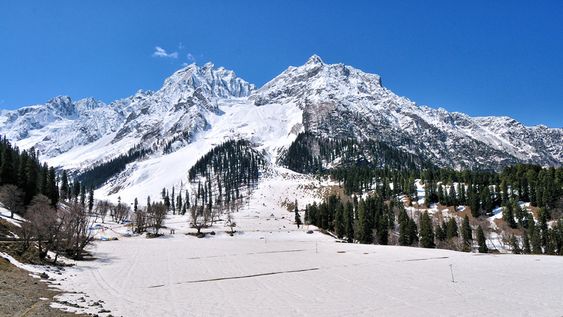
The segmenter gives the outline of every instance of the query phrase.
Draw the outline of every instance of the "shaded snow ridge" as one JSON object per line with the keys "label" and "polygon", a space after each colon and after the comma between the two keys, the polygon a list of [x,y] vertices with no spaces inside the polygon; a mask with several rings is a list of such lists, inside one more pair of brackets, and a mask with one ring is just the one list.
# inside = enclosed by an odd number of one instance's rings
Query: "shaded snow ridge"
{"label": "shaded snow ridge", "polygon": [[515,163],[532,163],[547,166],[560,166],[563,161],[563,128],[527,127],[513,119],[505,117],[471,117],[465,114],[417,105],[408,99],[398,96],[382,85],[380,77],[343,64],[326,64],[318,55],[312,55],[303,66],[288,68],[259,89],[237,76],[233,71],[208,63],[202,66],[191,64],[177,71],[164,81],[163,86],[157,91],[139,91],[135,95],[106,104],[93,98],[74,101],[65,96],[56,97],[46,103],[0,112],[0,133],[23,149],[35,147],[50,165],[66,169],[75,175],[116,158],[138,151],[144,153],[129,160],[98,192],[103,195],[140,196],[158,193],[162,187],[180,186],[187,183],[187,172],[197,159],[225,140],[247,139],[272,165],[276,163],[298,134],[305,131],[322,138],[381,141],[395,149],[418,156],[438,166],[457,168],[498,168]]}

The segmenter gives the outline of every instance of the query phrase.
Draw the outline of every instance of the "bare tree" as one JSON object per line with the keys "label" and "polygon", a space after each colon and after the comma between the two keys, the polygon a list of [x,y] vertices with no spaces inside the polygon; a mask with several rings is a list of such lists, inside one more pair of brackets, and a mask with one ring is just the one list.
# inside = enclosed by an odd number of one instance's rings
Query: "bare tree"
{"label": "bare tree", "polygon": [[113,205],[112,203],[106,200],[102,200],[97,202],[95,209],[96,214],[101,218],[103,224],[105,222],[105,218],[110,210],[115,207]]}
{"label": "bare tree", "polygon": [[18,235],[20,239],[21,243],[21,247],[19,251],[20,255],[24,253],[31,247],[31,243],[34,237],[34,228],[33,224],[29,221],[24,221],[18,229]]}
{"label": "bare tree", "polygon": [[150,216],[152,221],[152,224],[155,229],[155,234],[158,235],[160,228],[162,228],[164,220],[166,216],[167,212],[167,208],[165,204],[161,202],[157,202],[159,203],[153,203],[151,206],[151,212]]}
{"label": "bare tree", "polygon": [[92,241],[94,237],[90,228],[94,223],[92,218],[88,215],[85,206],[75,202],[69,204],[66,209],[65,234],[66,250],[67,254],[75,259],[79,259],[82,258],[82,254],[85,247]]}
{"label": "bare tree", "polygon": [[148,224],[148,217],[147,212],[143,209],[138,209],[134,214],[133,218],[134,232],[139,233],[139,234],[145,231]]}
{"label": "bare tree", "polygon": [[8,209],[11,213],[9,217],[13,219],[14,213],[19,213],[22,206],[22,200],[23,194],[21,190],[16,186],[11,184],[7,184],[0,187],[0,200],[6,209]]}
{"label": "bare tree", "polygon": [[232,214],[229,209],[228,211],[227,209],[227,219],[225,225],[230,228],[230,235],[233,236],[234,232],[234,227],[236,227],[236,221],[235,223],[233,216],[232,218]]}
{"label": "bare tree", "polygon": [[63,226],[63,221],[59,217],[56,210],[50,205],[50,199],[43,195],[36,195],[33,199],[28,207],[25,215],[31,227],[31,236],[37,240],[39,258],[44,259],[50,250],[58,251],[61,234]]}
{"label": "bare tree", "polygon": [[201,229],[207,226],[208,214],[209,213],[205,210],[203,206],[199,206],[193,205],[190,211],[191,213],[191,226],[196,229],[197,229],[197,234],[200,235],[201,233]]}
{"label": "bare tree", "polygon": [[214,204],[210,209],[210,220],[211,224],[212,224],[219,220],[219,219],[222,214],[222,209],[223,207],[221,202]]}
{"label": "bare tree", "polygon": [[33,199],[27,209],[25,215],[26,221],[22,222],[19,233],[22,243],[21,253],[26,252],[31,246],[33,241],[36,241],[40,260],[44,259],[50,250],[56,254],[52,263],[56,263],[60,252],[66,252],[66,254],[76,259],[81,258],[84,249],[93,239],[93,234],[90,229],[94,223],[94,219],[88,213],[86,209],[82,204],[75,202],[68,204],[64,204],[57,210],[51,206],[49,198],[43,195],[37,195]]}
{"label": "bare tree", "polygon": [[122,223],[129,218],[130,213],[131,209],[129,206],[123,203],[119,202],[118,204],[114,206],[112,214],[113,221],[117,222],[118,223]]}

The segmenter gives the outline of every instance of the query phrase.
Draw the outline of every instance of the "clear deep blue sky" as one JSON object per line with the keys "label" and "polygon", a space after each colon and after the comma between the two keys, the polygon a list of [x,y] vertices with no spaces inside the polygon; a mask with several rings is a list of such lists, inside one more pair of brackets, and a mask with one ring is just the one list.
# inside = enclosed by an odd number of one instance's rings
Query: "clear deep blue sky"
{"label": "clear deep blue sky", "polygon": [[109,102],[132,94],[139,89],[158,89],[165,78],[185,63],[213,61],[215,65],[232,69],[241,77],[260,86],[291,65],[302,65],[311,54],[318,54],[328,63],[344,63],[380,75],[388,88],[419,103],[475,115],[509,115],[529,125],[544,123],[553,127],[563,127],[563,1],[467,1],[463,4],[458,1],[135,1],[8,1],[0,1],[0,108],[9,109],[46,101],[55,95],[69,95],[75,99],[90,96]]}

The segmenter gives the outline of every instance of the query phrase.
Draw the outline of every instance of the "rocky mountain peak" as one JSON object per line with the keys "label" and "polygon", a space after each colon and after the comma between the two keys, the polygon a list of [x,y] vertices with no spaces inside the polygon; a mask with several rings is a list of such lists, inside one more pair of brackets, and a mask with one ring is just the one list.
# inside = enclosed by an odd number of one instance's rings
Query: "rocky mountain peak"
{"label": "rocky mountain peak", "polygon": [[[164,154],[186,147],[206,133],[218,134],[254,131],[264,123],[254,115],[259,112],[275,112],[275,122],[268,122],[269,135],[274,135],[276,142],[287,144],[291,134],[278,132],[291,121],[291,131],[306,131],[321,137],[336,139],[378,140],[397,149],[425,158],[437,165],[458,168],[498,168],[519,162],[558,166],[563,163],[563,130],[543,127],[527,127],[512,118],[504,117],[484,117],[476,118],[460,113],[451,113],[446,110],[420,106],[382,86],[380,76],[343,64],[327,64],[317,55],[313,55],[303,65],[290,67],[257,90],[230,70],[207,63],[203,65],[189,64],[172,74],[158,91],[140,91],[133,96],[115,101],[106,106],[103,102],[88,98],[74,102],[67,96],[58,96],[44,104],[0,112],[0,133],[24,148],[35,145],[56,166],[69,167],[64,155],[78,155],[72,168],[80,168],[118,156],[133,148],[148,148]],[[236,126],[214,132],[214,123],[225,118],[236,123]],[[83,150],[95,145],[100,150],[84,161]],[[224,117],[230,111],[237,111],[236,115]]]}
{"label": "rocky mountain peak", "polygon": [[66,116],[70,116],[74,114],[75,114],[75,106],[69,96],[56,96],[47,102],[47,104],[61,115]]}
{"label": "rocky mountain peak", "polygon": [[228,70],[222,67],[216,68],[213,63],[208,62],[201,67],[193,63],[177,71],[167,79],[165,81],[161,91],[167,94],[190,93],[197,90],[204,91],[210,97],[228,98],[233,97],[244,97],[249,95],[255,89],[253,85],[238,77],[232,70]]}
{"label": "rocky mountain peak", "polygon": [[324,63],[320,56],[319,56],[315,54],[308,59],[305,65],[323,65]]}

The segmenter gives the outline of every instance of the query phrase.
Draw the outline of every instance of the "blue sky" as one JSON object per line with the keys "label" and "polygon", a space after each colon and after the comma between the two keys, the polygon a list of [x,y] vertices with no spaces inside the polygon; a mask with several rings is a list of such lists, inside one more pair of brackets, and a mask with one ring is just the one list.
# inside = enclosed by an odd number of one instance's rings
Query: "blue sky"
{"label": "blue sky", "polygon": [[69,95],[74,99],[90,96],[109,102],[132,94],[139,89],[158,89],[165,78],[184,63],[212,61],[216,65],[232,69],[241,77],[260,86],[291,65],[302,65],[311,54],[318,54],[328,63],[344,63],[380,75],[388,88],[419,103],[475,115],[509,115],[529,125],[544,123],[553,127],[563,127],[563,1],[406,1],[100,1],[8,1],[0,1],[0,108],[9,109],[46,101],[55,95]]}

